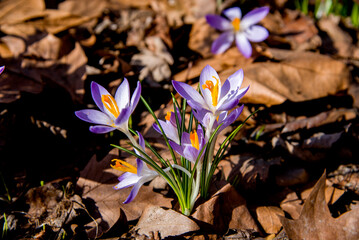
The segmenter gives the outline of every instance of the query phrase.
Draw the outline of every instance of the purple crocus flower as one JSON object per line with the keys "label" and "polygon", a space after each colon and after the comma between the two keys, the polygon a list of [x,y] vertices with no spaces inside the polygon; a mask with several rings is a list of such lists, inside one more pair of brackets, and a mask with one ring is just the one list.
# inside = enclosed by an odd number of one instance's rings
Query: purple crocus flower
{"label": "purple crocus flower", "polygon": [[[181,141],[181,145],[171,141],[169,141],[170,146],[179,154],[185,158],[193,163],[195,163],[200,153],[205,145],[205,139],[202,128],[199,125],[197,129],[198,130],[194,130],[190,133],[184,132],[183,131]],[[203,150],[201,158],[203,157],[204,152]]]}
{"label": "purple crocus flower", "polygon": [[2,74],[3,70],[4,72],[5,66],[1,66],[0,69],[0,74]]}
{"label": "purple crocus flower", "polygon": [[[167,121],[159,120],[161,119],[158,120],[162,128],[168,139],[172,140],[173,141],[178,144],[180,144],[180,140],[179,138],[177,126],[176,117],[173,111],[169,111],[166,116],[165,119]],[[161,134],[163,134],[162,133],[159,127],[155,122],[153,125],[153,127],[154,129]],[[182,119],[180,114],[178,110],[177,112],[177,116],[180,123],[181,122],[181,118]]]}
{"label": "purple crocus flower", "polygon": [[224,10],[223,13],[224,17],[217,15],[207,15],[206,18],[207,22],[213,27],[224,32],[213,42],[211,50],[214,54],[219,54],[224,52],[231,46],[233,41],[235,41],[237,47],[242,54],[247,58],[251,57],[252,51],[252,47],[249,41],[254,42],[260,42],[266,39],[269,34],[267,30],[263,27],[258,25],[254,25],[264,18],[269,12],[269,7],[264,7],[258,8],[253,10],[248,13],[242,18],[242,13],[240,7],[235,7]]}
{"label": "purple crocus flower", "polygon": [[98,107],[101,111],[92,109],[88,109],[77,111],[75,112],[76,116],[82,120],[96,125],[90,127],[90,131],[94,133],[106,133],[117,129],[123,132],[128,133],[128,121],[130,116],[136,107],[138,103],[140,97],[141,91],[141,86],[139,81],[131,99],[130,98],[130,92],[129,83],[125,77],[123,81],[118,88],[116,92],[114,97],[103,87],[95,82],[91,82],[91,91],[93,99]]}
{"label": "purple crocus flower", "polygon": [[226,111],[221,112],[217,118],[215,120],[212,126],[212,129],[208,129],[210,126],[211,113],[206,110],[194,111],[193,110],[194,115],[199,121],[206,130],[207,131],[213,132],[220,124],[222,124],[217,133],[218,134],[236,120],[242,112],[244,105],[242,105],[229,113]]}
{"label": "purple crocus flower", "polygon": [[[133,187],[128,197],[123,203],[125,204],[131,202],[137,195],[139,190],[143,184],[155,178],[158,174],[157,172],[149,169],[146,163],[144,163],[141,159],[137,158],[137,168],[126,162],[121,160],[116,159],[112,160],[115,161],[115,165],[111,165],[111,167],[117,170],[125,172],[118,179],[120,182],[113,188],[117,190],[129,187]],[[139,138],[139,144],[144,151],[145,148],[145,142],[143,136],[137,131]],[[136,154],[141,155],[136,149],[135,148]]]}
{"label": "purple crocus flower", "polygon": [[202,110],[206,110],[212,113],[215,118],[223,111],[228,111],[232,109],[237,105],[238,105],[239,101],[249,89],[249,86],[245,88],[240,89],[243,79],[243,70],[241,69],[237,71],[233,74],[222,84],[217,73],[211,66],[207,65],[202,71],[200,75],[200,88],[202,95],[189,85],[181,82],[171,81],[175,89],[182,97],[186,99],[189,105],[194,109],[198,111]]}

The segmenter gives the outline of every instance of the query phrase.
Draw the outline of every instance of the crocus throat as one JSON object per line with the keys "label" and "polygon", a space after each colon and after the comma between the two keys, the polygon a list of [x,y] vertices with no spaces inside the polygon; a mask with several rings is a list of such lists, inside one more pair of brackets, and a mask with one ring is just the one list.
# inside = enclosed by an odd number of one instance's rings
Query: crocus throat
{"label": "crocus throat", "polygon": [[240,29],[240,19],[238,18],[234,18],[232,22],[231,22],[233,27],[235,31],[239,31]]}
{"label": "crocus throat", "polygon": [[218,80],[215,76],[211,76],[216,80],[216,85],[214,85],[212,81],[208,80],[202,86],[203,89],[209,89],[211,93],[212,99],[212,104],[213,106],[217,106],[218,102],[218,98],[219,82],[219,78]]}
{"label": "crocus throat", "polygon": [[198,150],[199,150],[199,144],[198,135],[196,131],[197,130],[193,130],[190,134],[190,137],[191,145]]}
{"label": "crocus throat", "polygon": [[124,161],[116,159],[111,160],[114,161],[115,161],[115,165],[111,165],[111,167],[117,170],[125,172],[130,172],[136,174],[137,174],[137,168],[130,164]]}
{"label": "crocus throat", "polygon": [[106,109],[117,118],[119,116],[120,112],[118,108],[117,104],[113,97],[110,95],[103,95],[102,94],[101,99]]}

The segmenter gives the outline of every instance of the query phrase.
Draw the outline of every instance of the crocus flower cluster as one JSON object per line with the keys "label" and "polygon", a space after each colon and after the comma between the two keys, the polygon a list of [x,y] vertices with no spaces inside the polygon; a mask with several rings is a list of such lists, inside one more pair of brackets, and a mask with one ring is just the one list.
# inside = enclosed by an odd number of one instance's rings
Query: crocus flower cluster
{"label": "crocus flower cluster", "polygon": [[[185,124],[183,120],[186,113],[182,109],[186,109],[186,105],[179,106],[178,102],[174,99],[174,110],[167,113],[164,120],[157,119],[152,110],[143,98],[141,99],[154,117],[156,122],[153,126],[155,130],[165,136],[166,143],[172,155],[172,160],[162,158],[154,148],[149,148],[163,165],[160,165],[146,153],[146,142],[141,133],[137,132],[138,142],[130,132],[128,125],[129,118],[138,103],[141,92],[141,86],[139,82],[131,98],[128,80],[124,79],[113,97],[107,90],[95,82],[91,82],[91,90],[94,101],[100,110],[88,109],[80,110],[75,113],[77,117],[95,125],[90,127],[90,131],[96,133],[106,133],[116,129],[124,133],[130,141],[133,147],[132,152],[120,146],[114,146],[120,149],[129,152],[136,157],[137,167],[119,159],[114,159],[111,167],[124,173],[118,178],[119,182],[113,189],[121,189],[129,187],[133,187],[130,194],[123,203],[129,203],[135,198],[143,184],[158,176],[163,177],[172,188],[177,196],[182,212],[188,216],[191,212],[199,192],[208,191],[208,183],[218,160],[214,161],[214,147],[218,133],[235,121],[242,112],[243,106],[238,107],[239,102],[250,87],[241,88],[243,77],[243,71],[239,70],[222,83],[216,71],[208,65],[201,72],[199,83],[199,92],[186,83],[172,81],[174,88],[186,101],[192,110],[190,119],[197,119],[191,123]],[[180,158],[180,164],[177,160],[176,152]],[[225,151],[224,146],[218,151]],[[224,144],[231,140],[226,139]]]}
{"label": "crocus flower cluster", "polygon": [[267,15],[269,11],[269,7],[264,7],[258,8],[253,10],[248,13],[242,18],[242,13],[240,7],[235,7],[224,10],[223,13],[224,17],[217,15],[213,15],[211,14],[206,16],[207,22],[214,28],[224,32],[213,42],[211,50],[214,54],[219,54],[225,52],[232,44],[234,40],[237,47],[242,54],[247,58],[251,57],[252,52],[252,48],[250,42],[260,42],[266,39],[269,35],[267,30],[263,27],[255,24],[261,20]]}

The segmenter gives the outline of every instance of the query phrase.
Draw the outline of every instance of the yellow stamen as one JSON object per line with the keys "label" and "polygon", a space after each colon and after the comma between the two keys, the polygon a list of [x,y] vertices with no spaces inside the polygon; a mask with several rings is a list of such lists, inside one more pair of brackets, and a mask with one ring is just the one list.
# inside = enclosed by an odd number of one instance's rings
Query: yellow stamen
{"label": "yellow stamen", "polygon": [[117,118],[119,116],[120,112],[118,108],[117,104],[113,97],[110,95],[102,95],[101,98],[102,101],[107,110],[111,113]]}
{"label": "yellow stamen", "polygon": [[233,27],[235,31],[239,31],[240,27],[240,19],[238,18],[234,18],[232,22],[231,22]]}
{"label": "yellow stamen", "polygon": [[203,89],[209,89],[211,93],[212,99],[212,104],[213,106],[217,106],[218,102],[218,98],[219,84],[219,78],[218,80],[215,76],[211,76],[216,80],[216,85],[213,85],[213,82],[209,80],[206,81],[205,84],[202,85]]}
{"label": "yellow stamen", "polygon": [[117,170],[126,172],[130,172],[136,174],[137,174],[137,168],[130,164],[124,161],[116,159],[111,160],[114,161],[115,161],[115,165],[111,165],[111,167]]}
{"label": "yellow stamen", "polygon": [[199,150],[199,142],[198,135],[196,131],[197,130],[193,130],[190,134],[190,139],[192,146],[198,150]]}
{"label": "yellow stamen", "polygon": [[170,121],[171,116],[172,112],[175,112],[172,110],[170,111],[168,111],[166,116],[165,119],[165,120]]}

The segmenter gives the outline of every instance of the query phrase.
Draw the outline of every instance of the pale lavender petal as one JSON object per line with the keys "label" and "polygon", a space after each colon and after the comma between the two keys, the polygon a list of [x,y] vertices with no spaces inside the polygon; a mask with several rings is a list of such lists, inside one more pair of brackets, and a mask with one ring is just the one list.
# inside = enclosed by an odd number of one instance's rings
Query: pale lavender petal
{"label": "pale lavender petal", "polygon": [[182,133],[181,144],[184,145],[191,145],[190,136],[190,134],[186,132],[184,132]]}
{"label": "pale lavender petal", "polygon": [[128,172],[126,172],[122,174],[118,179],[120,182],[113,188],[116,189],[116,190],[125,188],[130,187],[136,184],[141,178],[136,175],[136,174]]}
{"label": "pale lavender petal", "polygon": [[206,85],[206,81],[212,81],[213,85],[216,85],[218,80],[219,87],[219,91],[221,91],[221,83],[219,77],[217,73],[210,65],[206,65],[201,72],[200,77],[200,87],[203,97],[206,102],[208,106],[210,106],[214,108],[212,100],[212,94],[210,90],[208,89],[204,89],[203,86]]}
{"label": "pale lavender petal", "polygon": [[[131,114],[130,107],[129,107],[122,109],[122,110],[119,115],[115,121],[115,125],[118,126],[119,126],[127,122],[128,122],[129,118]],[[126,127],[128,127],[127,125]]]}
{"label": "pale lavender petal", "polygon": [[226,31],[232,29],[232,25],[230,21],[225,18],[222,17],[218,15],[214,15],[210,14],[208,15],[206,15],[206,19],[209,25],[210,25],[214,28],[222,31]]}
{"label": "pale lavender petal", "polygon": [[236,45],[240,52],[247,58],[249,58],[251,56],[252,52],[252,47],[250,43],[243,33],[237,33],[236,36]]}
{"label": "pale lavender petal", "polygon": [[185,83],[174,81],[172,81],[172,83],[175,89],[182,97],[186,99],[188,103],[192,108],[197,109],[205,108],[208,109],[208,107],[202,96],[192,87],[189,85]]}
{"label": "pale lavender petal", "polygon": [[172,141],[169,141],[169,143],[172,149],[178,153],[179,155],[184,156],[182,147],[178,144]]}
{"label": "pale lavender petal", "polygon": [[138,192],[141,187],[145,182],[142,178],[138,183],[135,184],[126,200],[122,203],[126,204],[132,201],[133,201],[133,199],[137,196]]}
{"label": "pale lavender petal", "polygon": [[224,103],[216,110],[220,112],[221,111],[228,111],[232,109],[237,105],[238,105],[239,101],[240,100],[236,98],[233,98],[229,99],[230,100],[224,102]]}
{"label": "pale lavender petal", "polygon": [[198,156],[199,152],[200,151],[195,148],[191,146],[187,146],[189,147],[185,147],[183,151],[183,154],[186,159],[194,163],[195,163],[196,160]]}
{"label": "pale lavender petal", "polygon": [[[227,117],[223,122],[223,124],[220,128],[218,132],[220,132],[225,128],[229,126],[231,124],[238,118],[241,113],[243,109],[244,105],[242,105],[242,106],[233,110]],[[221,122],[218,123],[221,124]]]}
{"label": "pale lavender petal", "polygon": [[106,125],[110,125],[112,121],[112,120],[108,115],[100,111],[92,109],[83,109],[85,110],[80,110],[75,112],[75,115],[82,120],[90,123],[97,124]]}
{"label": "pale lavender petal", "polygon": [[244,33],[248,40],[252,42],[260,42],[264,40],[268,37],[269,34],[266,28],[265,28],[261,26],[255,25],[246,29]]}
{"label": "pale lavender petal", "polygon": [[130,98],[130,91],[129,84],[126,78],[124,78],[124,79],[116,91],[115,96],[115,100],[120,111],[124,108],[129,106]]}
{"label": "pale lavender petal", "polygon": [[269,7],[260,7],[262,8],[257,8],[249,12],[244,16],[243,17],[240,24],[242,29],[245,29],[252,25],[256,24],[257,23],[265,17],[269,12]]}
{"label": "pale lavender petal", "polygon": [[131,107],[131,114],[134,111],[139,101],[141,94],[141,88],[142,88],[140,83],[138,80],[137,85],[137,86],[134,92],[133,93],[131,100],[130,109]]}
{"label": "pale lavender petal", "polygon": [[212,44],[211,48],[211,52],[214,54],[220,54],[226,51],[232,44],[234,40],[234,34],[232,31],[229,31],[222,33]]}
{"label": "pale lavender petal", "polygon": [[100,110],[104,112],[108,110],[104,107],[102,100],[102,95],[110,95],[110,93],[103,87],[95,82],[91,82],[91,91],[92,97],[97,106],[101,109]]}
{"label": "pale lavender petal", "polygon": [[228,19],[232,21],[236,18],[241,19],[242,15],[241,9],[238,7],[233,7],[228,9],[227,9],[223,11],[223,13]]}
{"label": "pale lavender petal", "polygon": [[110,132],[115,130],[116,128],[111,127],[107,126],[97,125],[95,126],[90,126],[89,130],[93,133],[100,134],[102,134]]}
{"label": "pale lavender petal", "polygon": [[5,67],[6,66],[1,66],[0,69],[0,74],[4,71]]}
{"label": "pale lavender petal", "polygon": [[229,94],[233,91],[234,91],[240,87],[243,81],[243,71],[244,70],[240,69],[238,70],[230,76],[227,79],[224,83],[222,87],[221,92],[220,99],[224,98],[227,94]]}

